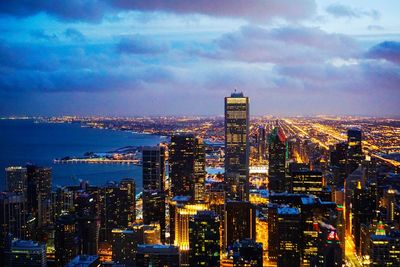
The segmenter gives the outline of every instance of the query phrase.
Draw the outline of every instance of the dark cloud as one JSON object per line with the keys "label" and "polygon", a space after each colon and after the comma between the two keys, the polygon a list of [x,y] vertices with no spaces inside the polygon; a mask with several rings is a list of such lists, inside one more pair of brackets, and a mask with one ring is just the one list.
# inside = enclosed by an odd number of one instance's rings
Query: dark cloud
{"label": "dark cloud", "polygon": [[133,35],[135,36],[125,37],[121,38],[117,45],[117,49],[120,53],[137,54],[158,54],[167,52],[169,49],[168,45],[159,41],[152,39],[143,35]]}
{"label": "dark cloud", "polygon": [[54,34],[48,34],[43,30],[35,30],[30,32],[31,36],[37,39],[43,40],[46,41],[56,41],[58,40],[58,36],[57,35],[53,33]]}
{"label": "dark cloud", "polygon": [[386,41],[381,43],[380,43],[373,47],[368,51],[366,56],[369,58],[384,59],[388,61],[390,61],[397,64],[400,64],[400,42],[390,41]]}
{"label": "dark cloud", "polygon": [[96,22],[101,20],[105,13],[110,8],[105,1],[97,0],[72,0],[64,1],[42,0],[23,0],[19,1],[0,1],[0,13],[18,17],[24,17],[34,15],[40,13],[45,13],[59,18],[65,20],[79,20]]}
{"label": "dark cloud", "polygon": [[368,11],[363,10],[344,5],[340,4],[332,4],[327,7],[326,10],[328,13],[336,18],[348,18],[348,19],[364,17],[369,17],[375,19],[379,19],[380,15],[379,11],[373,9]]}
{"label": "dark cloud", "polygon": [[100,21],[106,14],[111,14],[119,11],[130,10],[147,11],[151,12],[156,11],[184,14],[203,14],[212,16],[245,18],[247,20],[264,22],[277,17],[293,21],[307,18],[315,14],[316,5],[314,0],[298,0],[294,5],[292,0],[239,0],[235,1],[227,0],[199,0],[195,1],[179,0],[170,1],[156,0],[77,0],[62,1],[41,0],[23,0],[19,1],[0,1],[0,13],[20,17],[28,16],[43,12],[64,20]]}
{"label": "dark cloud", "polygon": [[86,38],[85,37],[81,32],[73,28],[69,28],[64,31],[65,38],[66,37],[73,41],[80,42],[84,42]]}
{"label": "dark cloud", "polygon": [[252,62],[301,64],[307,62],[325,61],[331,57],[350,57],[355,56],[358,52],[358,47],[355,41],[351,38],[345,35],[327,33],[317,28],[299,27],[284,27],[273,29],[266,29],[259,27],[251,26],[247,26],[242,28],[237,32],[226,34],[215,41],[215,49],[210,51],[208,50],[199,50],[195,52],[205,57]]}

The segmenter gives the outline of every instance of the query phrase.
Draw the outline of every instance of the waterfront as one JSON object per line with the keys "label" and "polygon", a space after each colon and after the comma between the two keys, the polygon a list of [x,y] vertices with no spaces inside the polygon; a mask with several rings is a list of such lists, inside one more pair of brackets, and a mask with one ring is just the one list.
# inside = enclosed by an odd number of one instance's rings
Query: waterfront
{"label": "waterfront", "polygon": [[80,179],[87,180],[94,185],[101,185],[111,180],[119,180],[122,178],[130,177],[135,179],[137,186],[137,191],[141,190],[141,167],[135,165],[113,164],[53,164],[53,159],[68,156],[81,156],[87,152],[96,152],[98,153],[110,151],[126,146],[155,145],[166,138],[155,135],[132,133],[132,132],[101,129],[85,128],[81,127],[78,123],[36,123],[32,120],[0,120],[0,189],[3,189],[5,185],[5,174],[4,167],[15,165],[23,165],[31,163],[43,166],[49,166],[53,168],[53,186],[60,186],[74,184],[78,183]]}

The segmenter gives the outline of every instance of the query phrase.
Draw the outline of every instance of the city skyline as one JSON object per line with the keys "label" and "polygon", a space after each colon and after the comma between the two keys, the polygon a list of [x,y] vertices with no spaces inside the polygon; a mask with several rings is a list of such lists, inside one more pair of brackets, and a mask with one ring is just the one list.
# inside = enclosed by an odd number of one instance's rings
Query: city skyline
{"label": "city skyline", "polygon": [[251,115],[267,115],[286,116],[328,114],[332,115],[399,116],[400,52],[400,25],[396,16],[400,5],[395,1],[375,2],[355,1],[302,0],[295,6],[291,1],[255,0],[246,3],[222,1],[216,3],[206,0],[199,1],[195,4],[182,1],[138,1],[130,2],[122,1],[69,1],[50,5],[47,1],[0,3],[0,116],[23,115],[35,116],[86,115],[136,116],[145,115],[223,115],[221,99],[236,89],[251,99]]}

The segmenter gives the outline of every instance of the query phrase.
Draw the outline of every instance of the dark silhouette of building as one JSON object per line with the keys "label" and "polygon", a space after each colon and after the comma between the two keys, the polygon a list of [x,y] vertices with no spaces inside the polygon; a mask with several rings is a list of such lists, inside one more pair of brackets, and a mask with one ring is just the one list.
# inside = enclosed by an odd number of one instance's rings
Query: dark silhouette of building
{"label": "dark silhouette of building", "polygon": [[348,133],[348,140],[347,161],[347,175],[348,175],[355,171],[361,164],[364,157],[362,150],[362,130],[353,128],[348,130],[347,135]]}
{"label": "dark silhouette of building", "polygon": [[311,259],[310,267],[338,267],[342,266],[342,250],[340,244],[340,240],[336,230],[333,226],[322,223],[319,224],[318,243],[318,254]]}
{"label": "dark silhouette of building", "polygon": [[224,242],[226,248],[233,245],[237,241],[248,238],[255,240],[256,238],[256,210],[254,206],[250,202],[236,201],[226,201],[224,224],[225,236]]}
{"label": "dark silhouette of building", "polygon": [[137,266],[147,266],[162,267],[166,266],[171,267],[179,267],[179,251],[178,247],[169,245],[138,245],[136,257],[136,262]]}
{"label": "dark silhouette of building", "polygon": [[13,167],[8,167],[5,169],[6,173],[6,188],[8,192],[20,193],[26,196],[27,192],[27,169],[24,167],[17,166]]}
{"label": "dark silhouette of building", "polygon": [[301,171],[295,171],[291,173],[292,180],[291,183],[292,192],[295,193],[301,193],[310,194],[314,195],[318,197],[321,197],[324,192],[323,191],[323,181],[322,172],[318,171],[303,170]]}
{"label": "dark silhouette of building", "polygon": [[347,152],[348,146],[347,142],[340,142],[342,143],[338,143],[333,147],[331,148],[330,155],[330,168],[332,171],[334,178],[334,185],[339,188],[343,188],[347,172]]}
{"label": "dark silhouette of building", "polygon": [[200,200],[203,198],[205,175],[205,151],[202,139],[196,137],[192,134],[174,134],[171,138],[171,143],[169,149],[169,160],[170,168],[171,190],[173,196],[191,196],[195,200]]}
{"label": "dark silhouette of building", "polygon": [[220,260],[220,221],[219,216],[215,213],[211,211],[199,211],[198,213],[190,218],[189,225],[189,245],[190,249],[189,256],[189,260],[190,266],[219,266]]}
{"label": "dark silhouette of building", "polygon": [[240,241],[233,244],[233,266],[236,267],[248,266],[249,267],[263,267],[263,251],[262,244],[258,243],[251,239],[244,239]]}
{"label": "dark silhouette of building", "polygon": [[166,195],[164,191],[165,187],[165,171],[166,149],[162,146],[155,147],[143,147],[143,159],[142,157],[143,164],[143,220],[144,224],[158,224],[160,227],[160,238],[162,243],[165,243],[166,223]]}
{"label": "dark silhouette of building", "polygon": [[225,97],[225,180],[227,187],[227,198],[232,200],[245,201],[249,201],[249,101],[248,97],[244,97],[243,93],[238,93],[234,92],[230,97]]}
{"label": "dark silhouette of building", "polygon": [[78,232],[77,225],[76,216],[71,214],[63,214],[58,217],[55,224],[55,238],[54,242],[55,250],[55,261],[57,266],[64,266],[72,259],[79,254],[79,247]]}
{"label": "dark silhouette of building", "polygon": [[281,128],[275,127],[269,136],[268,142],[269,148],[269,190],[275,192],[282,192],[290,190],[290,181],[286,174],[286,165],[287,151],[286,136]]}

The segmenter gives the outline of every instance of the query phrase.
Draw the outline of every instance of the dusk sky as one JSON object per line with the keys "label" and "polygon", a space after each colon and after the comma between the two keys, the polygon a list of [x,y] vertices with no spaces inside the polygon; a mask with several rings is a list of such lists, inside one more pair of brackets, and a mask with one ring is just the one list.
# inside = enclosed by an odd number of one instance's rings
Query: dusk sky
{"label": "dusk sky", "polygon": [[305,0],[142,0],[59,0],[0,1],[0,115],[223,115],[223,97],[228,95],[236,88],[250,98],[251,115],[301,115],[334,114],[387,116],[400,116],[400,0],[375,1],[355,0],[351,1]]}

